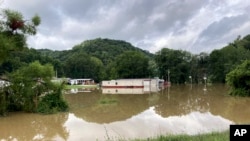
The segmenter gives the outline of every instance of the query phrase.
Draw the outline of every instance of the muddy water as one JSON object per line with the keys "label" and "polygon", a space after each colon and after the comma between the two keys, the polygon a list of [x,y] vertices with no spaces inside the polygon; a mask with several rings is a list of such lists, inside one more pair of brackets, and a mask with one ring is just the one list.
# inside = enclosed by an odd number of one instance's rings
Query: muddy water
{"label": "muddy water", "polygon": [[65,140],[74,141],[89,140],[87,141],[96,140],[144,138],[160,135],[158,134],[194,134],[228,130],[230,124],[241,123],[250,124],[250,98],[231,97],[227,95],[228,88],[224,85],[216,85],[208,86],[205,91],[203,85],[181,85],[179,86],[172,86],[156,93],[136,94],[102,94],[102,90],[92,90],[80,91],[79,93],[67,94],[64,95],[71,108],[69,112],[51,115],[43,115],[28,113],[11,113],[6,117],[0,117],[0,141],[11,140],[15,141],[36,140]]}

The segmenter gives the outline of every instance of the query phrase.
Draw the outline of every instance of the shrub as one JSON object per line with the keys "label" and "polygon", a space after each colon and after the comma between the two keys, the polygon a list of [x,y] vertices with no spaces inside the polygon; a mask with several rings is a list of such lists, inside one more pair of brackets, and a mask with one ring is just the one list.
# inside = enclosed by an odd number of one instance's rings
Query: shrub
{"label": "shrub", "polygon": [[226,81],[227,83],[231,88],[230,94],[232,95],[243,96],[250,96],[250,60],[245,60],[243,63],[238,66],[233,70],[226,75]]}
{"label": "shrub", "polygon": [[37,112],[44,114],[50,114],[58,112],[64,112],[68,110],[68,106],[66,102],[63,98],[61,94],[59,93],[50,93],[52,94],[48,94],[42,97],[41,96],[41,101],[39,103],[37,108]]}

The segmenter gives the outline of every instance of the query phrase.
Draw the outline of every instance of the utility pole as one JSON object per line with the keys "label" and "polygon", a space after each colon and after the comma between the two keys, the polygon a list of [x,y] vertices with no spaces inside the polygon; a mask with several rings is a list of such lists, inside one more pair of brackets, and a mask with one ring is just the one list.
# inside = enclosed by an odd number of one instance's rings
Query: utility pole
{"label": "utility pole", "polygon": [[208,77],[204,76],[205,86],[204,87],[204,91],[208,90],[207,89],[206,87],[207,83],[207,78]]}
{"label": "utility pole", "polygon": [[168,84],[170,81],[170,70],[168,68]]}
{"label": "utility pole", "polygon": [[190,74],[189,78],[190,80],[191,88],[192,90],[192,76]]}

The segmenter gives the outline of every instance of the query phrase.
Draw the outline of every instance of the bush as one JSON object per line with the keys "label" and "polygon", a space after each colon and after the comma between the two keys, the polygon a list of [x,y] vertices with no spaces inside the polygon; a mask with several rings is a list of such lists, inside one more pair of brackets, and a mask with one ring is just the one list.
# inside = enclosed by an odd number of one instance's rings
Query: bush
{"label": "bush", "polygon": [[9,74],[9,79],[11,83],[9,87],[4,87],[4,89],[0,91],[1,92],[0,97],[0,115],[2,115],[9,111],[17,111],[34,112],[38,112],[48,114],[62,111],[66,111],[68,109],[68,105],[64,100],[62,96],[62,92],[64,85],[64,83],[56,85],[50,81],[53,75],[53,68],[50,64],[45,65],[41,65],[38,61],[32,63],[27,66],[24,66],[13,73]]}
{"label": "bush", "polygon": [[226,75],[226,80],[227,84],[231,87],[230,95],[241,96],[250,96],[250,60],[245,60],[243,63],[238,66],[233,70]]}
{"label": "bush", "polygon": [[61,95],[62,94],[54,93],[50,93],[52,94],[48,94],[42,97],[40,102],[39,103],[37,108],[37,112],[44,114],[50,114],[58,112],[64,112],[68,110],[68,106],[66,102]]}

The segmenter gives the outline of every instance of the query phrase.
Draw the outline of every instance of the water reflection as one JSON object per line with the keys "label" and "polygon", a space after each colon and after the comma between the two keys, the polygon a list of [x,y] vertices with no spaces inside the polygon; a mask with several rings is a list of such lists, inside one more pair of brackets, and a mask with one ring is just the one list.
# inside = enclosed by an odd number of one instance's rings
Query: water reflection
{"label": "water reflection", "polygon": [[144,87],[142,88],[102,88],[102,94],[146,94],[159,92],[161,89],[158,87]]}
{"label": "water reflection", "polygon": [[[102,140],[110,138],[124,139],[135,138],[145,138],[155,136],[162,134],[180,134],[182,133],[191,135],[199,133],[206,133],[214,131],[222,131],[227,130],[229,126],[232,122],[223,118],[219,116],[215,116],[208,112],[204,113],[198,112],[192,112],[186,115],[178,116],[172,116],[165,118],[155,112],[155,107],[150,107],[150,108],[126,120],[122,121],[114,122],[106,124],[100,124],[88,122],[82,119],[78,118],[73,114],[70,114],[68,120],[65,124],[69,132],[69,136],[68,140],[93,140],[100,139]],[[81,135],[84,134],[84,136]]]}
{"label": "water reflection", "polygon": [[67,139],[69,135],[67,130],[66,129],[63,125],[68,118],[68,113],[64,113],[56,115],[42,115],[26,113],[12,113],[7,117],[1,117],[0,120],[0,140],[26,141],[31,140],[49,140],[54,139],[63,140],[67,140]]}
{"label": "water reflection", "polygon": [[[79,94],[69,95],[64,95],[71,106],[71,110],[75,115],[76,116],[90,122],[101,123],[108,123],[112,122],[125,120],[147,109],[148,107],[148,102],[146,99],[150,96],[148,95],[133,95],[129,94],[125,95],[105,95],[99,94],[98,95],[96,91],[88,94],[88,95],[80,93]],[[115,103],[111,103],[103,104],[99,101],[104,100],[110,100],[108,99],[115,100]]]}
{"label": "water reflection", "polygon": [[86,92],[87,93],[95,90],[98,88],[73,88],[68,90],[64,93],[68,94],[72,94],[81,93],[85,93]]}
{"label": "water reflection", "polygon": [[250,98],[232,97],[227,95],[227,87],[224,85],[216,85],[208,86],[204,95],[203,85],[192,85],[192,89],[186,85],[173,86],[170,88],[155,93],[141,94],[102,94],[103,90],[92,90],[88,93],[80,92],[73,94],[65,94],[64,96],[70,105],[70,109],[69,113],[63,113],[51,115],[44,115],[25,113],[11,113],[6,117],[0,117],[0,140],[74,140],[104,140],[110,137],[121,139],[126,138],[143,138],[155,136],[161,134],[177,134],[181,133],[190,134],[196,134],[201,132],[220,131],[228,129],[231,123],[250,124]]}

